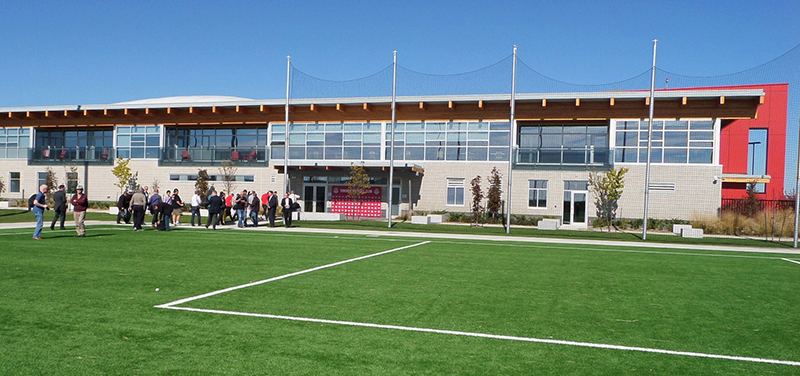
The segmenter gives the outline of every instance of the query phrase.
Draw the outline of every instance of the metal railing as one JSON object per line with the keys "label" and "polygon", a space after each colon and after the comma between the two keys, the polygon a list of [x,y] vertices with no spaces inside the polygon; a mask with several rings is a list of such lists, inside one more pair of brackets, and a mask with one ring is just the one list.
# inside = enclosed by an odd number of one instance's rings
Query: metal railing
{"label": "metal railing", "polygon": [[258,147],[213,147],[196,147],[192,148],[174,147],[169,147],[161,149],[161,154],[160,161],[162,165],[218,165],[225,161],[231,161],[238,165],[266,165],[269,161],[269,148],[264,146]]}
{"label": "metal railing", "polygon": [[108,147],[96,147],[92,146],[84,147],[59,147],[40,146],[29,149],[28,160],[30,164],[82,164],[86,163],[93,164],[113,164],[115,155],[114,148]]}

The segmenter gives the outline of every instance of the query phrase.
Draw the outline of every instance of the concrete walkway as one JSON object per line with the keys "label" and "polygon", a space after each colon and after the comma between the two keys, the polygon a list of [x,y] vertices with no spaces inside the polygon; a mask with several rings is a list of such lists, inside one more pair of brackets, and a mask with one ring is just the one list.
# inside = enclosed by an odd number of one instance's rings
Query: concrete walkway
{"label": "concrete walkway", "polygon": [[[387,231],[311,228],[296,227],[290,228],[280,227],[270,228],[266,226],[256,227],[238,228],[234,225],[227,225],[217,229],[227,231],[285,232],[290,233],[304,233],[350,235],[400,237],[434,239],[471,240],[486,241],[584,245],[596,245],[624,247],[697,250],[724,251],[800,255],[800,249],[755,247],[744,247],[709,245],[661,243],[634,241],[618,241],[560,238],[548,238],[509,236],[435,233]],[[35,227],[35,222],[21,222],[0,224],[0,229],[31,229]],[[122,224],[118,225],[113,221],[86,220],[86,226],[103,225],[126,227],[133,227],[129,224]],[[202,226],[192,227],[186,223],[177,228],[188,230],[201,231],[213,231]],[[74,231],[74,225],[67,224],[67,231]],[[45,238],[49,228],[47,222],[44,230]],[[152,231],[148,221],[145,231]]]}

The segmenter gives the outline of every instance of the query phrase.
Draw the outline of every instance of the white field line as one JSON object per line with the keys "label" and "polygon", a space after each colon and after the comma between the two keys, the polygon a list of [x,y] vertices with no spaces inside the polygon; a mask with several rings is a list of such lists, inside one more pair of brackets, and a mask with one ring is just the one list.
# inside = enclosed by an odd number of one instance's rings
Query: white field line
{"label": "white field line", "polygon": [[800,264],[800,261],[798,261],[790,259],[785,258],[781,258],[781,260],[787,261],[792,263],[799,264]]}
{"label": "white field line", "polygon": [[341,261],[308,269],[280,276],[268,279],[232,287],[196,296],[183,299],[157,306],[155,308],[173,308],[173,306],[183,304],[192,301],[197,300],[232,291],[259,285],[287,278],[312,272],[327,268],[382,255],[430,243],[430,240],[418,243],[393,249],[350,259]]}
{"label": "white field line", "polygon": [[616,350],[631,351],[693,357],[718,359],[771,364],[800,366],[800,362],[796,361],[769,359],[691,352],[676,351],[652,348],[624,346],[607,344],[571,341],[487,334],[485,333],[465,332],[448,330],[368,323],[332,320],[299,317],[241,312],[228,311],[169,306],[165,305],[157,307],[177,310],[239,316],[277,319],[306,322],[385,329],[464,336],[471,337],[550,344]]}

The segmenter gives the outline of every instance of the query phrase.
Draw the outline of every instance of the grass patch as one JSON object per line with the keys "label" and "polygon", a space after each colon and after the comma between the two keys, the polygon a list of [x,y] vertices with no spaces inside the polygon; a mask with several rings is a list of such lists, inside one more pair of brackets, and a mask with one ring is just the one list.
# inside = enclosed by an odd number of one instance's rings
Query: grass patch
{"label": "grass patch", "polygon": [[[73,234],[53,233],[43,241],[31,242],[28,230],[0,230],[0,293],[5,304],[0,306],[0,374],[371,374],[631,374],[789,374],[798,372],[796,367],[462,337],[435,334],[156,309],[155,305],[419,242],[403,238],[177,229],[168,233],[154,231],[136,232],[114,227],[89,227],[86,238],[75,238]],[[777,259],[778,255],[746,255],[733,252],[636,250],[617,247],[551,245],[436,240],[429,244],[192,302],[185,306],[469,331],[794,360],[800,360],[800,331],[795,314],[800,306],[795,290],[800,266]]]}

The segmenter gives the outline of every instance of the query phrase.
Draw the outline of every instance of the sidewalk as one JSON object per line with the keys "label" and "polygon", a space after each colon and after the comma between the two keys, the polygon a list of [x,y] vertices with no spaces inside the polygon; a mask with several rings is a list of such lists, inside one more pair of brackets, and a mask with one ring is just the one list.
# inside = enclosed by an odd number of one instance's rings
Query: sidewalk
{"label": "sidewalk", "polygon": [[[385,231],[312,228],[294,227],[290,228],[280,227],[270,228],[266,226],[258,227],[237,228],[236,226],[226,225],[217,230],[233,231],[287,232],[325,234],[397,237],[456,240],[471,240],[555,244],[592,245],[645,248],[699,250],[757,253],[771,253],[800,255],[800,249],[751,247],[738,247],[707,245],[679,244],[626,241],[591,240],[585,239],[551,238],[461,234]],[[35,227],[35,222],[14,223],[0,224],[0,229],[31,229]],[[88,220],[84,223],[88,226],[103,225],[126,227],[133,227],[129,224],[117,224],[113,221]],[[196,231],[214,231],[201,226],[195,227],[185,224],[178,227],[183,230]],[[67,230],[74,230],[74,226],[67,225]],[[45,226],[45,233],[50,230]]]}

